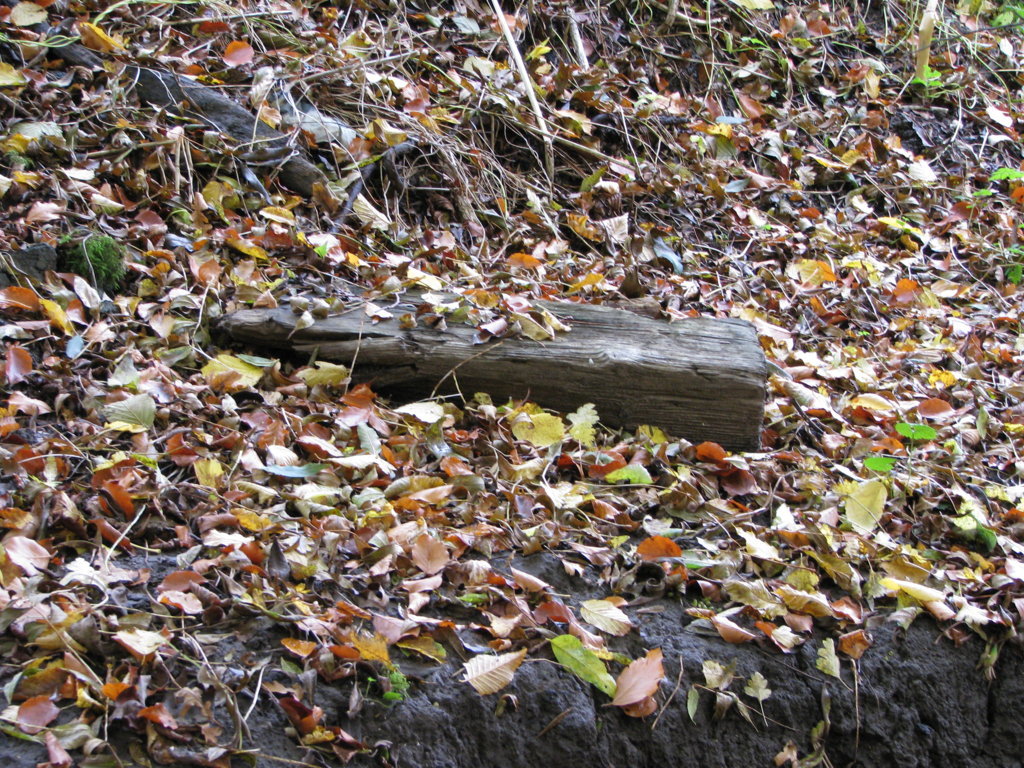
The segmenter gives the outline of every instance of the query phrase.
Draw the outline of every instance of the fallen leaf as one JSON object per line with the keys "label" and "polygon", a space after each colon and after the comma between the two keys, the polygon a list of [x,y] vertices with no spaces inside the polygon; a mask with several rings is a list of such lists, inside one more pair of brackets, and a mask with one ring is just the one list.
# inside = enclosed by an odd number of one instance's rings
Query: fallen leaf
{"label": "fallen leaf", "polygon": [[580,614],[583,619],[592,625],[610,634],[618,636],[624,635],[630,632],[633,626],[627,615],[612,603],[607,600],[592,599],[584,601],[580,606]]}
{"label": "fallen leaf", "polygon": [[52,701],[49,695],[38,695],[23,701],[17,710],[17,723],[20,730],[30,735],[38,733],[57,718],[61,711]]}
{"label": "fallen leaf", "polygon": [[648,650],[644,658],[635,660],[625,668],[616,681],[616,693],[611,705],[623,707],[638,703],[654,694],[664,676],[664,670],[662,662],[662,652],[660,648]]}
{"label": "fallen leaf", "polygon": [[464,675],[463,680],[473,686],[476,691],[482,695],[487,695],[499,691],[507,686],[511,681],[515,671],[521,664],[528,650],[524,648],[519,651],[500,655],[491,655],[483,654],[476,656],[464,664]]}
{"label": "fallen leaf", "polygon": [[552,638],[550,642],[556,660],[581,679],[591,684],[609,696],[614,696],[616,691],[616,682],[608,672],[604,662],[592,651],[583,646],[579,639],[571,635],[565,634]]}
{"label": "fallen leaf", "polygon": [[255,53],[254,49],[246,42],[237,40],[231,42],[227,45],[224,53],[222,59],[228,66],[235,67],[251,63],[254,57]]}

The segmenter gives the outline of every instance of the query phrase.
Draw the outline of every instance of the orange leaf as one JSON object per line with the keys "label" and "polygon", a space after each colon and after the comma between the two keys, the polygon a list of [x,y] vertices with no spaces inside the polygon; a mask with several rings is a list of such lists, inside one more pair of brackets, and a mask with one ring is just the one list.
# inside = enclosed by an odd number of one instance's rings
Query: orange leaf
{"label": "orange leaf", "polygon": [[129,493],[115,481],[105,481],[101,488],[100,501],[101,505],[108,514],[117,511],[126,519],[130,519],[134,514],[134,503]]}
{"label": "orange leaf", "polygon": [[134,686],[120,681],[112,681],[103,685],[101,689],[103,694],[112,701],[116,701],[120,695]]}
{"label": "orange leaf", "polygon": [[222,58],[225,63],[231,67],[240,66],[250,63],[254,57],[254,50],[248,43],[241,41],[232,41],[228,45]]}
{"label": "orange leaf", "polygon": [[713,616],[709,619],[713,625],[726,642],[734,644],[740,644],[752,641],[756,636],[752,633],[742,628],[727,618],[719,616]]}
{"label": "orange leaf", "polygon": [[8,347],[6,357],[5,374],[8,384],[14,385],[24,380],[33,371],[33,364],[31,356],[24,348],[17,344],[13,344]]}
{"label": "orange leaf", "polygon": [[634,661],[625,668],[617,680],[616,694],[611,704],[615,706],[626,707],[640,703],[655,693],[664,675],[664,670],[662,662],[662,652],[660,648],[649,650],[644,658]]}
{"label": "orange leaf", "polygon": [[0,309],[18,309],[32,311],[38,311],[40,307],[40,301],[38,295],[30,289],[19,286],[12,286],[0,290]]}
{"label": "orange leaf", "polygon": [[544,263],[533,255],[521,252],[517,252],[512,254],[508,259],[509,266],[523,268],[536,268],[540,266]]}
{"label": "orange leaf", "polygon": [[859,659],[867,649],[871,646],[873,641],[868,633],[863,630],[855,630],[840,636],[838,645],[839,651],[855,659]]}
{"label": "orange leaf", "polygon": [[904,278],[899,280],[893,291],[893,299],[898,303],[909,303],[915,300],[921,290],[921,285],[916,281],[908,278]]}
{"label": "orange leaf", "polygon": [[668,538],[663,536],[653,536],[646,539],[639,544],[637,548],[637,553],[642,559],[647,561],[656,560],[666,557],[678,557],[682,555],[682,550],[675,542]]}
{"label": "orange leaf", "polygon": [[173,717],[162,704],[158,704],[143,708],[137,713],[142,717],[147,719],[156,724],[169,729],[175,729],[179,726]]}
{"label": "orange leaf", "polygon": [[707,461],[719,463],[725,460],[728,454],[720,445],[714,442],[706,441],[696,446],[695,449],[696,458],[701,461]]}
{"label": "orange leaf", "polygon": [[303,640],[295,638],[283,638],[280,643],[287,649],[300,658],[305,658],[314,652],[317,648],[317,643],[310,641]]}

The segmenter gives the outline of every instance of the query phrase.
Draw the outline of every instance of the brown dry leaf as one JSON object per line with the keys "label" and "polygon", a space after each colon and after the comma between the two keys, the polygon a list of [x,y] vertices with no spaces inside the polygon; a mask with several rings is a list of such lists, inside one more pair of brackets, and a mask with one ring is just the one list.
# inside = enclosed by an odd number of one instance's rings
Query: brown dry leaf
{"label": "brown dry leaf", "polygon": [[871,636],[865,630],[854,630],[840,636],[838,640],[838,647],[839,651],[854,659],[859,659],[864,653],[873,643]]}
{"label": "brown dry leaf", "polygon": [[20,730],[30,735],[38,733],[57,718],[60,713],[59,709],[52,701],[49,695],[40,695],[29,698],[18,707],[17,718],[17,723]]}
{"label": "brown dry leaf", "polygon": [[521,664],[528,650],[524,648],[519,651],[495,656],[484,654],[478,655],[464,664],[464,675],[463,680],[473,686],[475,690],[482,695],[487,695],[499,691],[507,686],[511,681],[515,671]]}
{"label": "brown dry leaf", "polygon": [[616,695],[611,704],[615,706],[625,707],[639,703],[651,696],[656,692],[661,681],[664,677],[664,670],[662,660],[662,652],[660,648],[648,650],[646,657],[634,661],[626,667],[617,679]]}
{"label": "brown dry leaf", "polygon": [[35,541],[23,536],[11,536],[4,540],[3,546],[7,559],[22,570],[28,576],[32,576],[48,566],[51,558],[50,552]]}
{"label": "brown dry leaf", "polygon": [[425,574],[432,575],[439,573],[450,561],[450,554],[445,544],[429,534],[423,534],[416,541],[412,548],[411,557],[416,566]]}
{"label": "brown dry leaf", "polygon": [[736,624],[728,618],[720,616],[713,616],[709,619],[723,639],[727,642],[735,644],[740,644],[749,642],[755,639],[756,635],[744,629]]}
{"label": "brown dry leaf", "polygon": [[159,598],[160,603],[174,607],[181,611],[187,615],[197,615],[203,612],[204,607],[198,597],[192,594],[173,590],[169,590],[162,593]]}
{"label": "brown dry leaf", "polygon": [[151,660],[159,649],[169,644],[169,637],[163,633],[137,628],[118,631],[112,638],[132,654],[138,661],[143,662]]}
{"label": "brown dry leaf", "polygon": [[551,588],[548,583],[532,575],[511,567],[510,571],[516,584],[527,592],[542,592]]}
{"label": "brown dry leaf", "polygon": [[12,344],[7,349],[4,373],[8,384],[13,385],[26,379],[33,369],[33,362],[30,353],[18,344]]}

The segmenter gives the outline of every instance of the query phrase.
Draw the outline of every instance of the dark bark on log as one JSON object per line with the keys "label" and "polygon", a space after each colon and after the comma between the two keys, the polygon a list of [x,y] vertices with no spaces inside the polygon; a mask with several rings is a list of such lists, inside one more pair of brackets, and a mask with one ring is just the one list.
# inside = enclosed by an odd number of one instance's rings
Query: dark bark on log
{"label": "dark bark on log", "polygon": [[568,412],[587,402],[594,403],[603,423],[618,428],[650,423],[694,442],[712,440],[732,450],[758,450],[765,395],[766,362],[753,327],[744,321],[698,318],[668,323],[610,307],[547,302],[542,305],[573,326],[571,331],[543,343],[519,337],[474,344],[475,328],[453,324],[444,330],[422,327],[403,329],[395,318],[374,324],[359,310],[317,321],[312,327],[295,331],[297,316],[287,309],[238,311],[220,319],[219,329],[237,341],[261,348],[286,349],[348,364],[356,361],[355,377],[398,395],[422,397],[434,392],[487,393],[497,398],[528,398],[547,408]]}
{"label": "dark bark on log", "polygon": [[[265,154],[279,153],[283,159],[278,169],[278,178],[285,187],[305,196],[311,196],[315,184],[326,184],[327,179],[317,167],[302,155],[301,151],[290,146],[288,136],[271,128],[246,109],[215,89],[197,84],[168,72],[160,72],[146,67],[128,66],[125,70],[141,100],[158,107],[171,109],[196,118],[237,141]],[[64,59],[67,63],[92,69],[103,68],[103,58],[78,43],[51,49],[51,57]]]}
{"label": "dark bark on log", "polygon": [[[186,113],[196,117],[243,144],[251,144],[254,150],[269,152],[290,150],[288,137],[269,127],[246,109],[212,88],[192,83],[173,74],[137,67],[135,88],[140,98],[156,106],[175,109],[187,101]],[[305,196],[312,195],[315,183],[326,184],[326,178],[312,163],[296,151],[280,165],[278,176],[284,186]]]}

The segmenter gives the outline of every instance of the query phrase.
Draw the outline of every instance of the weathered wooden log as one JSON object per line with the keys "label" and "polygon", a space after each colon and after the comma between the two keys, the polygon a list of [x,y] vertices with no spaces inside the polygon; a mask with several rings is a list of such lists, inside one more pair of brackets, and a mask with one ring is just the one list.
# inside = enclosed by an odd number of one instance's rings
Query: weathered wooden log
{"label": "weathered wooden log", "polygon": [[[144,67],[130,65],[125,68],[125,73],[142,101],[192,116],[241,143],[252,148],[254,153],[268,156],[268,163],[275,157],[280,157],[277,167],[278,178],[285,187],[309,197],[317,184],[326,184],[327,178],[298,148],[292,147],[289,137],[271,128],[242,106],[217,90],[171,73]],[[70,64],[91,69],[103,69],[103,59],[94,52],[77,43],[50,48],[50,57],[63,59]]]}
{"label": "weathered wooden log", "polygon": [[422,397],[434,392],[488,393],[495,398],[528,398],[545,407],[566,412],[593,402],[603,423],[616,428],[650,424],[695,442],[709,439],[733,450],[757,450],[765,398],[766,363],[753,326],[740,320],[697,318],[669,322],[610,307],[564,303],[541,304],[572,328],[543,343],[519,337],[477,343],[474,327],[453,324],[442,330],[425,327],[402,328],[397,318],[374,323],[359,309],[325,319],[296,331],[297,316],[287,309],[241,310],[221,318],[218,328],[233,339],[257,347],[316,353],[320,359],[356,364],[353,377],[396,395]]}

